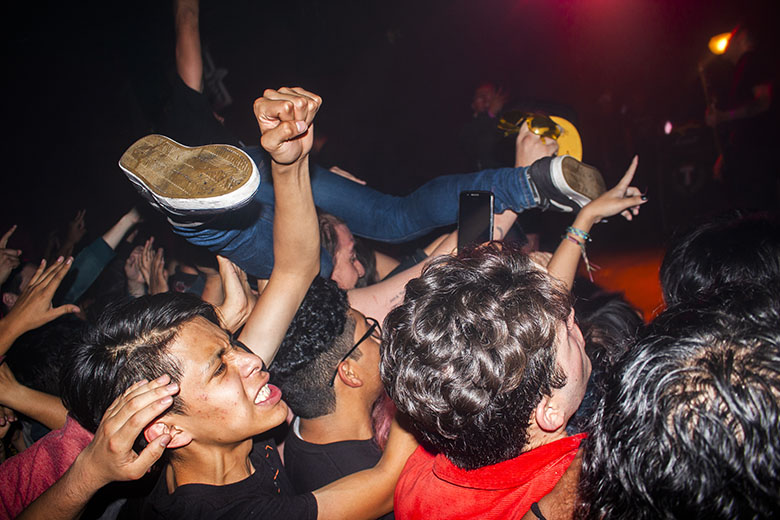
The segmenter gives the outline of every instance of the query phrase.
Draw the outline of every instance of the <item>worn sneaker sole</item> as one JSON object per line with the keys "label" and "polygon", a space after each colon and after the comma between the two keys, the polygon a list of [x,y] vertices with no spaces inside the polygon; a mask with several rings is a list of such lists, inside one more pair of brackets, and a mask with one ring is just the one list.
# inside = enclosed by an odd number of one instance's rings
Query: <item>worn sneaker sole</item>
{"label": "worn sneaker sole", "polygon": [[[606,188],[604,181],[599,171],[595,168],[580,162],[569,156],[560,156],[553,159],[551,165],[552,181],[557,189],[581,208],[605,192]],[[550,203],[565,211],[572,211],[572,209],[561,205],[551,199]]]}
{"label": "worn sneaker sole", "polygon": [[223,144],[188,147],[161,135],[148,135],[135,142],[120,158],[119,165],[129,179],[150,202],[175,215],[212,214],[243,206],[251,200],[259,185],[260,179],[256,166],[247,154],[235,147]]}

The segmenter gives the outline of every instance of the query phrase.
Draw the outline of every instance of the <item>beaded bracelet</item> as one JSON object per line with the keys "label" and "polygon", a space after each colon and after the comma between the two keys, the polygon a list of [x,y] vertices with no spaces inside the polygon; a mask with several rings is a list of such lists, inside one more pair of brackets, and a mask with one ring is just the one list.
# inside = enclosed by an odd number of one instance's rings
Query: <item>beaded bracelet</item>
{"label": "beaded bracelet", "polygon": [[591,237],[590,237],[589,233],[579,229],[572,226],[566,227],[566,233],[571,234],[578,237],[583,239],[585,241],[591,241]]}
{"label": "beaded bracelet", "polygon": [[[576,244],[580,247],[581,253],[590,281],[593,282],[592,272],[601,268],[595,264],[592,264],[589,260],[586,251],[586,245],[585,240],[590,240],[589,234],[571,226],[567,228],[566,233],[562,237],[562,239],[566,239]],[[575,238],[572,234],[579,238],[584,240],[581,242]]]}

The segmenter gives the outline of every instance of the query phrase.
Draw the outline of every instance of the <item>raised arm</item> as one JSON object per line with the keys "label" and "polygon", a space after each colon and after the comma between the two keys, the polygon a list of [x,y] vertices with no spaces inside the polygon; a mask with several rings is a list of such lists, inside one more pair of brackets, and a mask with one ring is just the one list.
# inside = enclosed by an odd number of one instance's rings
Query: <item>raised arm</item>
{"label": "raised arm", "polygon": [[0,356],[5,354],[17,338],[26,332],[41,326],[67,313],[79,312],[79,308],[74,305],[64,305],[54,308],[51,302],[56,291],[71,266],[72,258],[65,260],[61,257],[47,269],[45,260],[43,260],[27,286],[17,300],[10,312],[0,320]]}
{"label": "raised arm", "polygon": [[639,206],[645,203],[647,199],[637,188],[630,185],[638,164],[638,157],[635,156],[624,176],[616,186],[582,208],[577,215],[572,226],[568,228],[547,267],[549,273],[566,284],[567,288],[571,290],[579,261],[588,236],[594,224],[608,217],[620,214],[630,221],[639,211]]}
{"label": "raised arm", "polygon": [[318,221],[311,191],[308,157],[313,143],[313,120],[321,104],[319,96],[296,87],[265,91],[263,97],[255,101],[254,110],[263,136],[261,142],[270,155],[275,197],[273,240],[274,248],[274,266],[268,282],[244,327],[240,340],[269,365],[272,361],[288,327],[315,276],[319,273],[319,256],[320,246]]}

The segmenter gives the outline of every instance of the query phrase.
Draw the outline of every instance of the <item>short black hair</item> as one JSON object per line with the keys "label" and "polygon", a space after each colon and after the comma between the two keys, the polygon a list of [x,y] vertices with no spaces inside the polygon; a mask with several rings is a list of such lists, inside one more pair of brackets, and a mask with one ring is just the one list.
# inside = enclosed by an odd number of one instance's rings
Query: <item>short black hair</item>
{"label": "short black hair", "polygon": [[[329,384],[335,370],[344,354],[352,347],[355,325],[354,320],[348,317],[349,306],[346,294],[332,280],[316,277],[310,287],[287,332],[273,363],[269,368],[272,382],[282,390],[285,401],[295,414],[305,419],[310,419],[333,413],[336,403],[334,389]],[[350,356],[358,360],[361,354],[357,348]]]}
{"label": "short black hair", "polygon": [[432,262],[419,278],[408,282],[404,303],[387,315],[383,334],[381,373],[386,390],[400,411],[408,415],[426,443],[463,469],[473,469],[515,458],[525,449],[533,410],[544,396],[565,385],[566,379],[556,362],[556,326],[568,318],[571,308],[570,296],[563,285],[546,274],[518,249],[495,243],[465,251],[457,257],[444,256]]}
{"label": "short black hair", "polygon": [[[95,432],[106,410],[128,387],[142,379],[152,380],[167,373],[174,382],[179,382],[182,375],[177,361],[168,351],[182,325],[199,317],[219,325],[219,320],[213,307],[192,295],[167,292],[124,301],[109,307],[85,332],[63,363],[60,382],[62,400],[71,415],[87,430]],[[174,396],[173,404],[168,411],[181,413],[185,411],[178,396]]]}
{"label": "short black hair", "polygon": [[724,285],[736,283],[765,283],[780,279],[780,222],[764,213],[746,213],[739,211],[731,211],[682,233],[674,239],[662,262],[660,276],[664,299],[669,306],[704,295]]}
{"label": "short black hair", "polygon": [[[672,518],[774,518],[780,501],[780,328],[775,320],[765,320],[760,316],[776,316],[780,307],[777,294],[765,294],[764,302],[775,309],[756,312],[756,305],[733,288],[726,293],[714,293],[705,301],[689,302],[667,309],[651,326],[647,335],[621,359],[612,377],[610,387],[599,404],[592,433],[585,443],[577,518],[599,519],[629,516],[639,519]],[[751,288],[752,295],[763,289]]]}

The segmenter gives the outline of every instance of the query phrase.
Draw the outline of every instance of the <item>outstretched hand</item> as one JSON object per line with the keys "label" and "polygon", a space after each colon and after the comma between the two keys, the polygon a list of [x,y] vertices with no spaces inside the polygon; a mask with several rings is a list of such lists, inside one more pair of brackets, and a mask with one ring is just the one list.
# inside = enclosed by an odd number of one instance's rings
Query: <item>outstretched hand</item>
{"label": "outstretched hand", "polygon": [[42,260],[37,270],[31,279],[28,285],[18,298],[11,310],[5,318],[14,324],[13,329],[18,335],[41,326],[65,314],[79,312],[79,307],[75,305],[64,305],[57,307],[53,307],[52,302],[55,293],[72,264],[72,257],[65,260],[60,256],[56,262],[47,268],[46,261]]}
{"label": "outstretched hand", "polygon": [[16,229],[17,225],[13,225],[0,239],[0,284],[3,284],[7,280],[11,273],[20,263],[21,250],[15,249],[8,249],[7,246],[8,241]]}
{"label": "outstretched hand", "polygon": [[284,87],[277,90],[267,89],[261,98],[257,99],[254,104],[254,111],[262,134],[261,143],[264,149],[268,151],[274,161],[280,164],[288,165],[307,157],[313,145],[313,129],[312,122],[322,102],[320,97],[299,87],[290,88]]}
{"label": "outstretched hand", "polygon": [[113,402],[104,414],[93,440],[78,457],[77,461],[85,471],[96,488],[114,481],[134,480],[142,477],[162,455],[171,438],[170,434],[162,434],[151,442],[138,455],[133,449],[134,442],[147,425],[170,406],[174,395],[179,389],[177,383],[171,383],[167,374],[151,382],[143,381],[135,383]]}
{"label": "outstretched hand", "polygon": [[638,215],[640,206],[647,201],[638,188],[630,185],[636,171],[638,163],[638,156],[634,156],[632,161],[623,177],[614,188],[609,190],[585,206],[580,211],[581,216],[589,218],[594,223],[615,215],[620,214],[630,222],[634,216]]}

